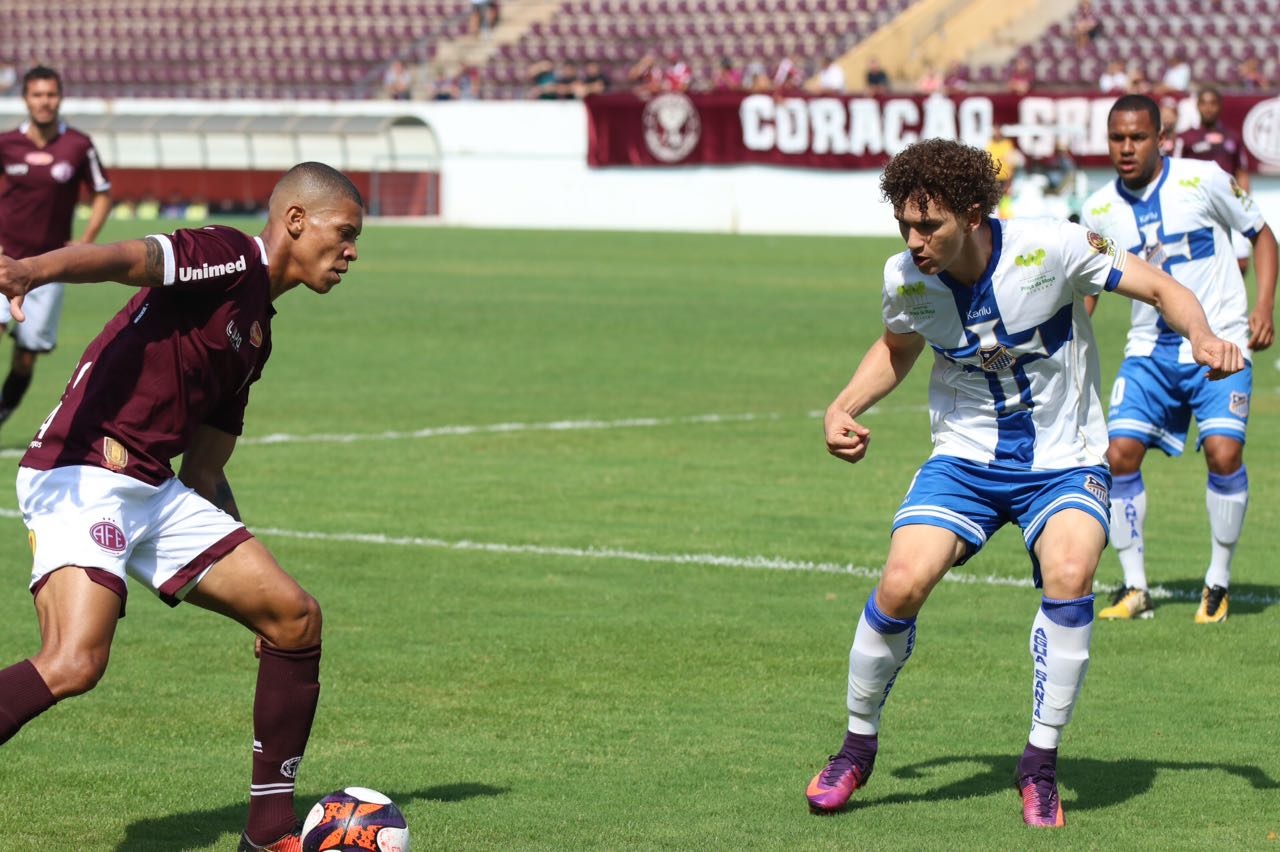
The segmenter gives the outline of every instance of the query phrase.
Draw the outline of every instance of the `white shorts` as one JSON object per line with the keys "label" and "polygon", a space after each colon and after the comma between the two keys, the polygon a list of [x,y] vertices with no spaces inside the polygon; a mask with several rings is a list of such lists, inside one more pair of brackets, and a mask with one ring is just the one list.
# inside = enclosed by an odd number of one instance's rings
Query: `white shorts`
{"label": "white shorts", "polygon": [[[56,346],[65,284],[51,283],[32,290],[24,299],[22,308],[26,318],[22,323],[12,323],[10,333],[20,348],[39,353],[50,353]],[[0,324],[9,324],[12,319],[8,299],[0,299]]]}
{"label": "white shorts", "polygon": [[34,596],[51,573],[68,565],[98,570],[89,572],[91,578],[121,596],[122,616],[126,593],[125,576],[143,584],[172,607],[177,605],[214,564],[252,536],[239,521],[217,508],[176,478],[156,486],[93,466],[71,466],[42,471],[20,466],[17,478],[18,503],[28,530],[34,559],[30,587]]}

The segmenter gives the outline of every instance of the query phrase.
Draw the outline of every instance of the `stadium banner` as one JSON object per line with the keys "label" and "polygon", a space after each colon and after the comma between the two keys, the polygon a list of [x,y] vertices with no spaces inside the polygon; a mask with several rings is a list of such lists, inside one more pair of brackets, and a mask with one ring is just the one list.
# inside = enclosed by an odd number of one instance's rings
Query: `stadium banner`
{"label": "stadium banner", "polygon": [[[643,167],[756,164],[824,169],[877,169],[902,148],[920,138],[945,137],[984,148],[997,124],[1031,162],[1052,157],[1059,142],[1069,145],[1078,166],[1108,167],[1106,119],[1116,96],[1068,94],[867,97],[716,92],[712,93],[665,93],[645,99],[630,93],[594,95],[585,99],[588,116],[588,163],[590,167],[639,166]],[[1224,95],[1221,122],[1228,127],[1241,128],[1255,168],[1267,173],[1280,173],[1280,98]],[[1195,122],[1194,101],[1187,97],[1180,105],[1180,125]]]}

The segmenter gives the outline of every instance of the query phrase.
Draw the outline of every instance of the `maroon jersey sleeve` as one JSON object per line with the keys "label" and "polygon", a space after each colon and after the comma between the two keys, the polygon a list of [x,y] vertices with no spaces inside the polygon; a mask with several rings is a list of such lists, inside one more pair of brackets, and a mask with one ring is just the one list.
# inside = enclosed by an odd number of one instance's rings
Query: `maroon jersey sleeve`
{"label": "maroon jersey sleeve", "polygon": [[245,280],[244,273],[259,251],[256,239],[234,229],[218,226],[209,226],[201,229],[178,230],[171,235],[156,234],[149,237],[160,242],[164,257],[164,286],[190,292],[209,293],[225,293]]}

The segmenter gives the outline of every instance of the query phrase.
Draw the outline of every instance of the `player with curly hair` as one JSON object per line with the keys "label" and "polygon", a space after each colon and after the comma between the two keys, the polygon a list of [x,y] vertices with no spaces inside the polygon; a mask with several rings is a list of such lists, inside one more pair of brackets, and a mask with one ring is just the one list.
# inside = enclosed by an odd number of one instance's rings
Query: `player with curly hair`
{"label": "player with curly hair", "polygon": [[1084,298],[1106,290],[1153,305],[1178,333],[1190,339],[1195,358],[1215,378],[1238,372],[1245,364],[1238,346],[1215,337],[1195,296],[1164,273],[1076,224],[1041,221],[1001,221],[991,216],[1001,196],[996,164],[986,152],[951,141],[931,140],[910,145],[887,165],[881,184],[908,248],[885,263],[882,299],[885,329],[826,412],[824,426],[828,452],[854,464],[867,454],[872,432],[855,420],[901,383],[927,344],[935,354],[929,393],[934,452],[917,474],[893,522],[889,551],[880,581],[863,608],[852,644],[848,682],[848,730],[842,747],[808,785],[807,800],[816,813],[837,811],[868,781],[875,763],[882,706],[915,645],[917,616],[931,591],[949,570],[973,557],[999,528],[1011,520],[1021,527],[1035,584],[1044,591],[1031,628],[1033,670],[1031,730],[1016,774],[1025,823],[1043,828],[1065,824],[1056,782],[1056,752],[1087,670],[1093,613],[1092,579],[1108,533],[1111,476],[1105,463],[1108,441],[1099,391],[1099,361]]}

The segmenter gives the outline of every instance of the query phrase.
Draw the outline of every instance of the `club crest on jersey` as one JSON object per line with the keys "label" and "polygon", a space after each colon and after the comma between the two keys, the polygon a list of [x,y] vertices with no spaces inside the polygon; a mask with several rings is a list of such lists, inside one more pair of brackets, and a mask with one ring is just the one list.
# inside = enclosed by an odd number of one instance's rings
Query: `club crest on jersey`
{"label": "club crest on jersey", "polygon": [[122,529],[112,521],[104,519],[91,527],[89,533],[94,542],[104,551],[114,554],[123,553],[127,547],[127,539]]}
{"label": "club crest on jersey", "polygon": [[982,370],[989,372],[997,372],[1009,369],[1015,364],[1016,359],[1001,343],[995,346],[979,349],[978,354],[981,359],[980,366]]}
{"label": "club crest on jersey", "polygon": [[1091,474],[1087,474],[1083,484],[1083,488],[1105,505],[1109,503],[1109,491],[1105,483],[1102,482]]}
{"label": "club crest on jersey", "polygon": [[109,436],[103,438],[103,459],[106,467],[115,472],[122,472],[127,465],[129,457],[127,449],[119,442]]}
{"label": "club crest on jersey", "polygon": [[1250,403],[1250,397],[1248,393],[1233,392],[1230,393],[1229,404],[1229,409],[1233,415],[1243,418],[1247,418],[1249,413]]}
{"label": "club crest on jersey", "polygon": [[249,340],[252,346],[256,348],[260,348],[263,341],[263,335],[262,328],[259,322],[255,320],[250,326],[249,335]]}
{"label": "club crest on jersey", "polygon": [[1093,231],[1089,231],[1087,235],[1087,239],[1090,246],[1096,253],[1110,255],[1115,253],[1115,249],[1112,241]]}
{"label": "club crest on jersey", "polygon": [[57,183],[65,183],[73,177],[74,173],[74,169],[71,164],[64,161],[60,161],[53,164],[50,171],[51,176]]}

